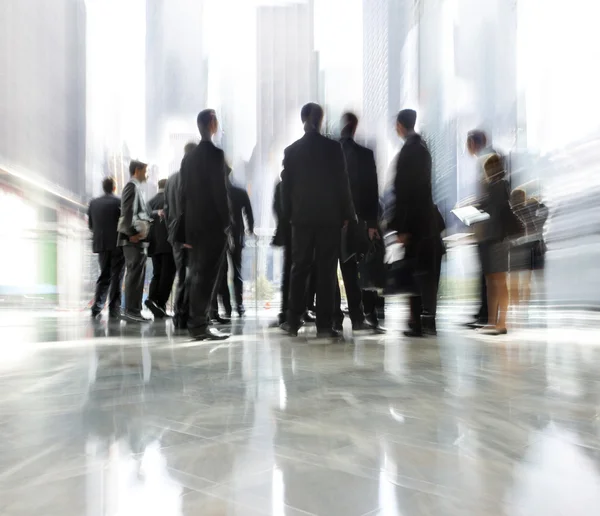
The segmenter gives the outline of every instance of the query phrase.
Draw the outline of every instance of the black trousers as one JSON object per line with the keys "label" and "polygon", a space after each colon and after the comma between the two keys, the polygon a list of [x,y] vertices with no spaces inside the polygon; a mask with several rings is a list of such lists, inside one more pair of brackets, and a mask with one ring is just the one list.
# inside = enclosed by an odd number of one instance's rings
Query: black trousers
{"label": "black trousers", "polygon": [[[355,256],[344,263],[340,262],[340,267],[347,297],[350,317],[353,325],[363,323],[365,318],[361,290],[358,283],[358,266]],[[337,323],[341,323],[344,317],[341,308],[341,296],[339,282],[336,282],[336,310],[335,319]]]}
{"label": "black trousers", "polygon": [[377,324],[379,318],[377,309],[378,307],[379,297],[377,291],[373,290],[362,290],[362,296],[363,308],[367,319],[373,324]]}
{"label": "black trousers", "polygon": [[123,250],[126,265],[125,288],[125,309],[126,313],[137,315],[141,314],[143,293],[146,271],[147,249],[143,247],[135,245],[124,245]]}
{"label": "black trousers", "polygon": [[218,299],[220,297],[226,315],[231,316],[232,311],[231,298],[228,282],[228,261],[226,257],[222,266],[220,284],[217,290],[217,295],[214,296],[212,300],[211,311],[211,316],[213,318],[219,314]]}
{"label": "black trousers", "polygon": [[[488,320],[488,313],[487,292],[487,288],[485,276],[482,272],[480,280],[480,308],[476,316],[477,321],[487,324]],[[480,263],[482,263],[482,257],[481,259],[482,250],[482,246],[478,244],[478,255],[480,259]]]}
{"label": "black trousers", "polygon": [[292,231],[292,263],[288,313],[287,321],[294,327],[299,326],[302,317],[306,309],[306,285],[314,260],[317,272],[316,306],[317,322],[317,328],[321,330],[327,330],[333,327],[337,263],[340,251],[340,227],[293,226]]}
{"label": "black trousers", "polygon": [[149,288],[149,298],[157,304],[160,308],[166,309],[166,305],[171,293],[176,273],[176,264],[172,253],[160,253],[152,256],[153,270],[153,276]]}
{"label": "black trousers", "polygon": [[242,266],[242,255],[243,247],[237,243],[230,256],[233,269],[233,283],[234,287],[235,301],[237,308],[240,308],[243,304],[243,289]]}
{"label": "black trousers", "polygon": [[188,328],[192,336],[205,332],[210,320],[210,313],[213,297],[215,297],[221,281],[221,271],[226,255],[225,247],[226,243],[226,238],[224,234],[219,232],[212,232],[204,235],[194,243],[193,248],[189,250],[189,311]]}
{"label": "black trousers", "polygon": [[292,247],[291,240],[287,240],[283,248],[283,266],[281,288],[281,310],[279,316],[279,323],[282,324],[286,321],[287,314],[289,306],[289,297],[291,277],[292,261]]}
{"label": "black trousers", "polygon": [[[442,251],[436,246],[436,242],[433,239],[420,242],[416,246],[412,251],[416,253],[416,259],[417,263],[414,278],[419,295],[410,296],[409,301],[411,322],[417,329],[421,327],[421,321],[420,317],[422,314],[431,315],[435,317],[437,309],[437,297],[441,272]],[[407,249],[407,257],[410,252],[410,245]]]}
{"label": "black trousers", "polygon": [[187,281],[188,257],[188,250],[182,246],[184,245],[176,242],[173,248],[173,255],[176,271],[177,283],[175,297],[174,316],[177,321],[187,322],[189,309],[188,289],[186,281]]}
{"label": "black trousers", "polygon": [[121,301],[121,292],[125,262],[122,248],[118,247],[115,249],[98,253],[98,258],[100,269],[100,274],[97,280],[94,303],[92,309],[93,313],[98,313],[102,311],[105,305],[108,293],[109,311],[120,311]]}

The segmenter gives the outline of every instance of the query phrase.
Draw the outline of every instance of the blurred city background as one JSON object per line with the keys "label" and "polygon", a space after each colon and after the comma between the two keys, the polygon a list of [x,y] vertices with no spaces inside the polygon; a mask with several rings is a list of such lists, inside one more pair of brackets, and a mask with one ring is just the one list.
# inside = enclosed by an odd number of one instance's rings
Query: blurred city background
{"label": "blurred city background", "polygon": [[[119,192],[128,178],[128,163],[133,157],[149,163],[148,199],[157,191],[157,182],[178,170],[186,141],[197,140],[196,114],[205,107],[215,108],[222,125],[217,140],[232,166],[234,181],[248,189],[255,213],[258,238],[244,254],[244,273],[249,307],[276,305],[281,267],[280,253],[269,246],[273,230],[272,193],[281,170],[282,150],[303,132],[298,113],[302,104],[313,100],[326,107],[326,131],[336,137],[341,113],[351,108],[360,116],[358,139],[375,149],[382,196],[389,178],[388,167],[400,145],[393,122],[398,109],[410,107],[419,111],[418,126],[430,146],[434,162],[434,198],[444,215],[450,234],[466,231],[450,212],[457,202],[474,193],[476,165],[464,148],[468,130],[483,128],[508,161],[511,187],[521,186],[548,206],[550,214],[546,227],[546,302],[562,307],[600,307],[600,204],[599,200],[600,126],[600,33],[596,27],[600,6],[591,0],[296,0],[0,0],[0,237],[4,251],[0,255],[0,307],[20,306],[83,310],[91,303],[97,271],[86,220],[87,202],[101,193],[102,178],[115,176]],[[451,248],[444,266],[442,301],[467,303],[475,297],[478,269],[473,248],[465,245]]]}

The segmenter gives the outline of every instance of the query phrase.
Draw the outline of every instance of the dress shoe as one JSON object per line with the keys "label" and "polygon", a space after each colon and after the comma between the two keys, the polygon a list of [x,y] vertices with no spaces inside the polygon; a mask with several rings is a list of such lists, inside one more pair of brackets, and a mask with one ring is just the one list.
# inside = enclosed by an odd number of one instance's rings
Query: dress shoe
{"label": "dress shoe", "polygon": [[299,328],[298,326],[294,326],[287,322],[284,322],[284,323],[280,325],[280,328],[289,335],[293,337],[297,337],[298,335]]}
{"label": "dress shoe", "polygon": [[150,311],[153,315],[155,319],[160,319],[164,318],[166,314],[165,313],[154,301],[150,299],[146,299],[145,304],[144,302],[145,305]]}
{"label": "dress shoe", "polygon": [[387,332],[386,328],[380,325],[379,321],[376,318],[373,322],[373,320],[366,320],[366,322],[371,328],[374,333],[380,334],[384,334]]}
{"label": "dress shoe", "polygon": [[409,329],[403,332],[404,336],[408,337],[409,338],[419,338],[424,337],[424,336],[423,332],[419,329],[415,328],[413,329]]}
{"label": "dress shoe", "polygon": [[121,317],[124,321],[132,323],[143,323],[150,322],[150,319],[147,318],[141,314],[134,314],[126,312],[124,312]]}
{"label": "dress shoe", "polygon": [[352,328],[353,332],[358,332],[373,331],[374,327],[366,322],[367,321],[361,321],[363,322],[354,323],[352,324]]}
{"label": "dress shoe", "polygon": [[307,324],[311,324],[316,322],[316,317],[314,313],[310,311],[306,311],[303,317],[304,322]]}
{"label": "dress shoe", "polygon": [[317,338],[320,339],[328,339],[338,341],[343,339],[343,333],[333,328],[329,329],[317,330]]}
{"label": "dress shoe", "polygon": [[429,336],[436,336],[437,334],[435,315],[423,314],[421,317],[421,326],[423,334]]}
{"label": "dress shoe", "polygon": [[109,313],[109,319],[114,320],[116,320],[121,319],[122,315],[122,313],[120,309],[118,310],[110,310]]}
{"label": "dress shoe", "polygon": [[243,304],[239,304],[237,308],[237,313],[239,317],[243,317],[246,311],[245,308]]}
{"label": "dress shoe", "polygon": [[231,318],[225,317],[227,316],[222,316],[218,314],[214,314],[212,315],[211,320],[219,324],[227,324],[231,323]]}
{"label": "dress shoe", "polygon": [[173,318],[173,324],[175,328],[179,330],[183,330],[187,329],[187,321],[180,316],[176,315]]}
{"label": "dress shoe", "polygon": [[167,310],[166,306],[162,306],[162,304],[159,308],[161,309],[164,314],[164,317],[167,318],[172,318],[173,316],[173,314],[169,313]]}
{"label": "dress shoe", "polygon": [[225,340],[230,337],[230,334],[222,332],[214,328],[209,327],[203,331],[199,333],[192,333],[192,338],[197,341],[210,340],[217,340],[215,341]]}
{"label": "dress shoe", "polygon": [[91,316],[93,319],[100,320],[102,316],[102,312],[97,310],[93,309],[91,311]]}

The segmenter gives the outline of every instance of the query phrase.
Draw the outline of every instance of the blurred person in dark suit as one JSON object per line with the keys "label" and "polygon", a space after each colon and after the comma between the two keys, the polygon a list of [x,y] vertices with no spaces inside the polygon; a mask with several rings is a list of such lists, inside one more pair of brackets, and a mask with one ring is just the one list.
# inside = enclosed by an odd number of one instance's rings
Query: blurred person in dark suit
{"label": "blurred person in dark suit", "polygon": [[[233,279],[235,296],[236,310],[240,317],[244,316],[245,310],[243,303],[242,253],[245,243],[245,234],[254,235],[254,218],[250,199],[246,190],[236,185],[229,181],[229,191],[231,206],[233,224],[232,229],[233,242],[234,246],[231,254],[231,258],[233,269]],[[229,178],[231,174],[231,168],[228,166]],[[243,223],[245,218],[246,224]]]}
{"label": "blurred person in dark suit", "polygon": [[[358,123],[357,115],[347,111],[342,117],[341,122],[342,129],[340,142],[344,153],[353,203],[359,223],[350,223],[348,230],[351,239],[364,241],[367,236],[371,240],[380,238],[378,230],[379,198],[378,181],[375,161],[373,152],[369,149],[358,144],[354,139]],[[349,313],[352,323],[353,331],[374,330],[373,326],[366,323],[358,274],[357,256],[355,255],[345,261],[340,260],[340,265],[348,302]],[[335,327],[342,332],[343,317],[339,284],[336,287],[336,304]],[[351,246],[355,247],[360,244],[351,242]]]}
{"label": "blurred person in dark suit", "polygon": [[333,328],[337,263],[340,255],[340,229],[355,217],[344,155],[340,144],[320,134],[324,111],[318,104],[308,103],[301,109],[301,119],[304,125],[305,135],[285,149],[281,191],[284,220],[290,220],[292,229],[292,263],[287,321],[282,327],[291,335],[297,335],[306,307],[306,284],[314,260],[317,268],[317,337],[341,338],[341,333]]}
{"label": "blurred person in dark suit", "polygon": [[99,317],[103,309],[109,292],[109,318],[121,318],[121,291],[124,269],[124,258],[122,249],[117,246],[117,228],[121,211],[121,199],[115,195],[116,187],[115,179],[108,177],[103,180],[102,185],[104,195],[91,201],[88,210],[88,225],[93,234],[93,252],[98,254],[100,273],[96,283],[96,289],[94,301],[91,311],[93,317]]}
{"label": "blurred person in dark suit", "polygon": [[121,216],[118,229],[119,233],[119,245],[122,246],[126,264],[125,291],[125,310],[122,318],[128,322],[145,322],[149,319],[142,315],[142,301],[146,269],[147,252],[148,244],[147,240],[152,219],[145,200],[142,184],[147,181],[147,164],[132,159],[129,168],[131,179],[124,187],[121,200]]}
{"label": "blurred person in dark suit", "polygon": [[281,189],[282,183],[280,179],[275,186],[273,198],[273,211],[276,221],[276,231],[272,241],[272,246],[283,248],[283,266],[281,284],[281,307],[277,322],[270,326],[282,326],[286,321],[289,297],[289,288],[292,264],[291,241],[291,224],[284,216],[281,195]]}
{"label": "blurred person in dark suit", "polygon": [[212,139],[218,128],[218,120],[214,110],[206,109],[199,113],[197,121],[202,141],[182,162],[181,171],[181,199],[185,237],[185,244],[189,250],[190,277],[189,282],[189,310],[188,329],[193,338],[200,340],[221,340],[230,336],[210,326],[210,312],[212,300],[221,279],[222,265],[226,256],[227,232],[231,225],[227,183],[227,170],[223,151],[213,144]]}
{"label": "blurred person in dark suit", "polygon": [[421,317],[416,317],[414,335],[436,335],[437,286],[436,271],[439,235],[436,210],[432,197],[432,159],[426,144],[419,134],[415,132],[416,114],[414,110],[406,109],[399,112],[396,125],[397,134],[405,141],[396,159],[394,186],[395,201],[394,212],[389,228],[397,232],[397,241],[405,245],[405,260],[412,262],[414,279],[422,304]]}
{"label": "blurred person in dark suit", "polygon": [[165,189],[168,179],[161,179],[158,183],[158,193],[150,200],[148,204],[153,214],[153,223],[148,254],[152,258],[153,270],[153,275],[150,285],[148,297],[145,303],[156,319],[161,319],[167,316],[166,304],[170,296],[175,276],[176,270],[172,247],[168,240],[168,228],[164,217],[165,195]]}
{"label": "blurred person in dark suit", "polygon": [[[163,210],[168,229],[168,239],[172,246],[174,260],[176,268],[177,284],[175,298],[173,322],[175,327],[179,329],[187,329],[187,324],[189,308],[188,291],[186,282],[188,263],[188,251],[184,246],[183,238],[178,238],[177,232],[182,215],[180,203],[181,193],[181,173],[178,171],[170,176],[165,187],[165,202]],[[198,145],[193,142],[188,142],[184,148],[184,160]]]}

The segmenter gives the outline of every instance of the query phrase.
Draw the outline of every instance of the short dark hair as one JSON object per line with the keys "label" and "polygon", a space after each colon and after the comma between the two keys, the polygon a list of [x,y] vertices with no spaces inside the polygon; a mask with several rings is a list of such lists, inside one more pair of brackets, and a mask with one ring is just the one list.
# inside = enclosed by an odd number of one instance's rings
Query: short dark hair
{"label": "short dark hair", "polygon": [[478,148],[486,147],[487,143],[487,136],[485,132],[478,129],[469,131],[467,138],[467,142],[473,145]]}
{"label": "short dark hair", "polygon": [[164,178],[158,181],[158,188],[160,189],[164,189],[167,183],[167,180],[168,179]]}
{"label": "short dark hair", "polygon": [[301,121],[304,123],[308,123],[316,128],[322,121],[324,114],[323,108],[318,104],[310,102],[304,105],[301,110]]}
{"label": "short dark hair", "polygon": [[104,193],[108,194],[112,193],[115,189],[115,179],[112,177],[107,177],[103,179],[102,184],[102,188],[104,192]]}
{"label": "short dark hair", "polygon": [[197,120],[198,129],[202,132],[206,131],[209,127],[212,122],[216,119],[216,114],[215,110],[211,109],[206,109],[201,111],[198,115]]}
{"label": "short dark hair", "polygon": [[397,118],[397,123],[401,125],[405,128],[410,131],[414,130],[415,124],[416,124],[417,114],[415,110],[409,109],[403,109],[398,113]]}
{"label": "short dark hair", "polygon": [[354,134],[358,125],[358,118],[353,112],[347,112],[342,115],[341,121],[342,123],[342,131],[341,129],[342,134],[349,133]]}
{"label": "short dark hair", "polygon": [[147,165],[147,164],[137,160],[132,160],[130,163],[129,168],[130,176],[133,176],[138,169],[142,169],[148,166]]}
{"label": "short dark hair", "polygon": [[193,142],[188,142],[184,147],[184,155],[186,155],[193,151],[197,146],[197,143]]}

